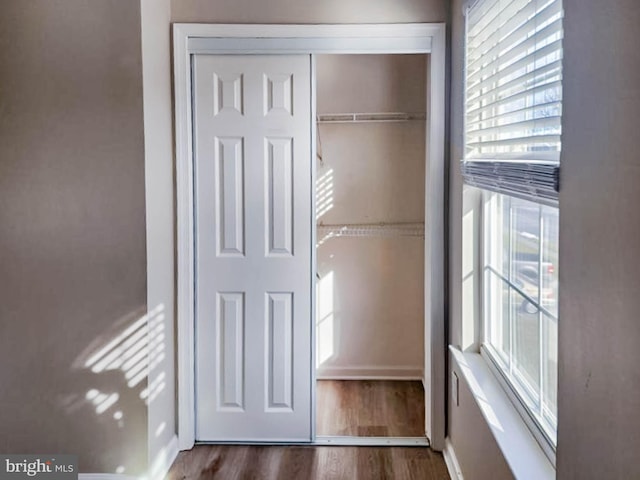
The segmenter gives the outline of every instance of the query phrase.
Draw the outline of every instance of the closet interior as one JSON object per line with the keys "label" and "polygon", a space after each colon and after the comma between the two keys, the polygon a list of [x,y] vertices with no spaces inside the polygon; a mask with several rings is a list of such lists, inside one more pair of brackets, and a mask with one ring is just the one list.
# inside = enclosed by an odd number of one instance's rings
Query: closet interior
{"label": "closet interior", "polygon": [[316,93],[317,137],[316,181],[317,263],[316,318],[317,436],[365,436],[424,437],[425,428],[424,355],[424,269],[426,55],[316,55]]}

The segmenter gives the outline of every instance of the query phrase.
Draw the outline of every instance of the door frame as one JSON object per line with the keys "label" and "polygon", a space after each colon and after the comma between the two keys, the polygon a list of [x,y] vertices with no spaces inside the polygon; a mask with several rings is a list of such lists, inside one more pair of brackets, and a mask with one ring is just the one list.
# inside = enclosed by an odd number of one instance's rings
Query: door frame
{"label": "door frame", "polygon": [[[445,437],[446,355],[444,287],[446,283],[445,209],[446,205],[445,106],[446,87],[445,82],[446,28],[444,23],[410,23],[412,24],[309,25],[173,24],[176,173],[176,215],[177,241],[176,245],[177,389],[177,410],[179,449],[191,449],[195,442],[195,350],[194,345],[195,295],[194,204],[192,98],[192,54],[206,54],[430,54],[427,69],[427,102],[425,178],[425,364],[424,373],[425,395],[425,431],[433,450],[443,450]],[[311,378],[315,380],[315,362],[311,361]],[[312,332],[312,351],[315,356],[315,338]],[[312,411],[315,411],[315,385],[312,400]],[[312,146],[314,150],[315,130],[312,125]],[[313,310],[315,303],[315,294],[312,289]],[[311,427],[315,440],[315,425]],[[315,228],[311,237],[315,242]],[[315,279],[315,271],[309,274]]]}

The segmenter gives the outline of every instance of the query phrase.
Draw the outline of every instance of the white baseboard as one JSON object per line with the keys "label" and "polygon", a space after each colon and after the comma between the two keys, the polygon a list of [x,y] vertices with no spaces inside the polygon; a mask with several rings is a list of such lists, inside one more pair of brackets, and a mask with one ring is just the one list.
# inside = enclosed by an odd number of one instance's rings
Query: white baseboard
{"label": "white baseboard", "polygon": [[139,480],[143,479],[148,480],[161,480],[165,478],[176,458],[179,452],[178,445],[178,438],[174,435],[166,446],[161,449],[150,469],[150,474],[140,477],[123,474],[111,473],[80,473],[77,480]]}
{"label": "white baseboard", "polygon": [[148,476],[148,480],[161,480],[165,478],[179,453],[178,438],[175,434],[166,446],[161,449],[156,456],[150,468],[150,472]]}
{"label": "white baseboard", "polygon": [[445,440],[445,447],[442,453],[451,478],[453,480],[464,480],[453,446],[448,437]]}
{"label": "white baseboard", "polygon": [[327,367],[322,367],[317,369],[316,378],[319,380],[422,380],[423,376],[423,371],[421,367],[407,366],[331,366]]}

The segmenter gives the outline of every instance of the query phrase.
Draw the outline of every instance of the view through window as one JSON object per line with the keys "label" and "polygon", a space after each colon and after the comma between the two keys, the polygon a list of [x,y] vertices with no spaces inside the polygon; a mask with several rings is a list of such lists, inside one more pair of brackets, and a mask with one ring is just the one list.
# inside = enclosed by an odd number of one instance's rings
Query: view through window
{"label": "view through window", "polygon": [[558,209],[499,194],[487,194],[485,204],[485,293],[486,343],[492,354],[530,409],[535,414],[548,437],[554,444],[557,420],[557,368],[558,292]]}

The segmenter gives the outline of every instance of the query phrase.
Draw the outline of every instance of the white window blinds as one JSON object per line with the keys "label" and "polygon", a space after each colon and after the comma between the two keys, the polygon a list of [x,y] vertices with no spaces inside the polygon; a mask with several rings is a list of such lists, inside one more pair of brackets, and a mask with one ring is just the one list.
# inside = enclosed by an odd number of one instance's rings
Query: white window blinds
{"label": "white window blinds", "polygon": [[479,0],[467,10],[465,90],[465,158],[462,164],[462,171],[467,183],[492,190],[550,204],[557,204],[558,172],[560,149],[562,84],[562,0]]}

